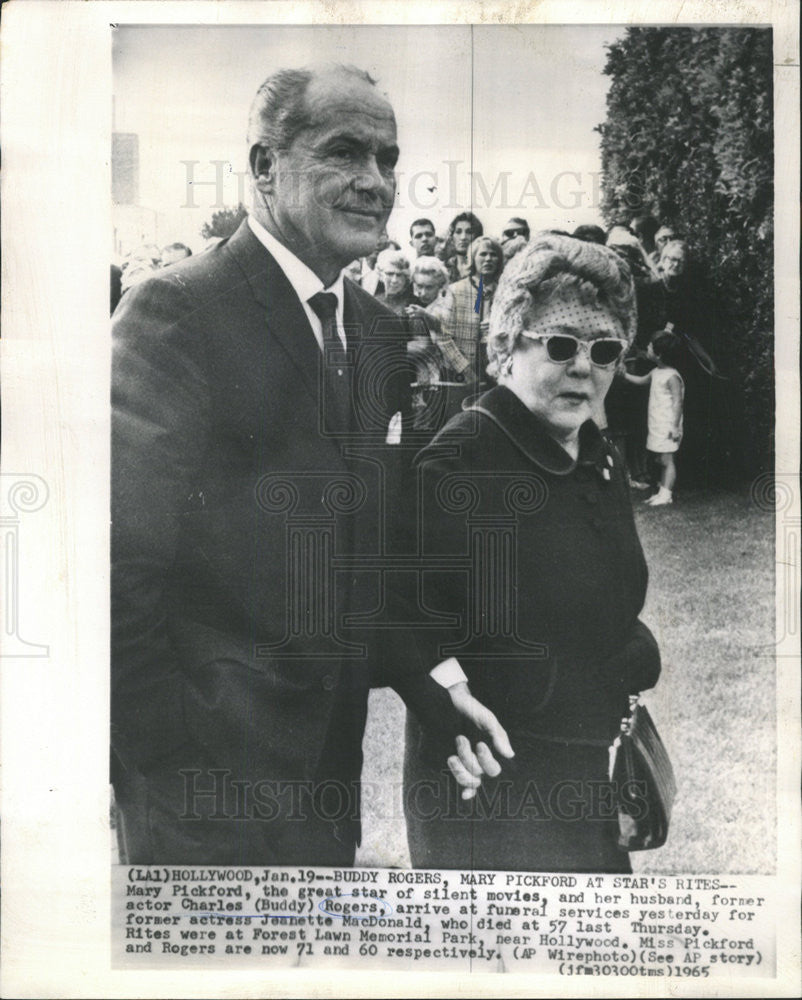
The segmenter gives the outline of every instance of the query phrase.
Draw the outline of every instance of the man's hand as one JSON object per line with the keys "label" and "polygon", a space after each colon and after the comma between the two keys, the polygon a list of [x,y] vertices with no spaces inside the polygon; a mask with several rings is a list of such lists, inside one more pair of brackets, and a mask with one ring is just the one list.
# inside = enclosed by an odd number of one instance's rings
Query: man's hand
{"label": "man's hand", "polygon": [[[458,735],[456,739],[457,754],[448,758],[448,765],[457,782],[463,788],[462,799],[474,798],[484,776],[495,777],[501,772],[501,767],[485,741],[478,741],[474,750],[469,739],[464,735]],[[507,734],[493,713],[472,695],[465,681],[448,687],[448,692],[455,708],[474,728],[487,735],[497,754],[510,760],[514,755]]]}

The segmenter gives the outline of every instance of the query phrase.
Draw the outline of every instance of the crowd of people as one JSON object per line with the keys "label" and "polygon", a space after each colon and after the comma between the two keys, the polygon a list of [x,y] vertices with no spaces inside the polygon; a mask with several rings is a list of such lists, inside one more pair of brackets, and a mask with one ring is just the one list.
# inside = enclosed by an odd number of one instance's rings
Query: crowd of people
{"label": "crowd of people", "polygon": [[112,315],[124,292],[135,285],[140,283],[162,268],[191,256],[192,250],[183,243],[173,242],[160,249],[156,244],[143,244],[127,254],[120,266],[111,264],[111,285],[110,308]]}
{"label": "crowd of people", "polygon": [[[637,290],[638,330],[620,373],[594,418],[627,458],[630,485],[637,490],[657,490],[646,499],[651,506],[671,503],[677,475],[675,456],[681,443],[687,480],[701,480],[726,422],[728,405],[715,381],[724,379],[714,359],[716,334],[712,297],[689,258],[688,245],[675,226],[644,214],[605,229],[596,225],[579,225],[572,233],[555,229],[547,232],[610,247],[628,263]],[[465,210],[454,217],[446,230],[438,234],[432,220],[420,217],[411,224],[407,249],[383,232],[371,254],[354,260],[344,270],[345,275],[398,315],[408,319],[410,332],[409,351],[415,362],[415,429],[435,433],[461,409],[464,401],[493,384],[487,373],[486,339],[496,286],[505,266],[532,238],[526,219],[512,216],[497,239],[487,235],[476,214]],[[125,292],[160,269],[192,255],[187,245],[177,242],[162,247],[147,243],[128,253],[120,268],[112,265],[111,312]],[[670,424],[668,435],[654,431],[660,421]],[[666,378],[651,375],[661,366],[673,373]],[[663,345],[662,360],[655,345]]]}
{"label": "crowd of people", "polygon": [[[714,423],[723,417],[710,406],[721,373],[711,355],[715,350],[715,325],[711,297],[689,257],[688,245],[674,226],[643,214],[605,229],[595,225],[580,225],[572,232],[548,230],[554,234],[611,247],[628,265],[636,287],[638,322],[635,338],[624,359],[622,369],[594,418],[627,458],[630,485],[637,490],[655,489],[646,502],[659,506],[672,502],[677,473],[675,455],[682,441],[688,479],[699,479],[717,435]],[[432,220],[423,217],[411,223],[407,249],[384,234],[374,253],[350,264],[347,274],[397,314],[411,319],[410,350],[417,364],[415,428],[435,432],[460,410],[464,401],[493,384],[487,373],[486,339],[496,286],[505,266],[533,237],[526,219],[514,217],[507,222],[498,238],[486,235],[476,214],[466,211],[456,215],[445,232],[438,234]],[[669,376],[652,376],[652,370],[668,370]]]}

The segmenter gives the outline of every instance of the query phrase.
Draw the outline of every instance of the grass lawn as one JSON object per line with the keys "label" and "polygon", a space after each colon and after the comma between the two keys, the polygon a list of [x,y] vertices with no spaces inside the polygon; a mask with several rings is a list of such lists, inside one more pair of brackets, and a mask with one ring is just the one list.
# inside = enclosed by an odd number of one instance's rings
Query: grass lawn
{"label": "grass lawn", "polygon": [[[671,756],[679,789],[668,843],[660,850],[632,855],[634,870],[655,873],[773,873],[775,869],[776,819],[775,796],[776,710],[774,647],[774,515],[756,507],[747,493],[683,492],[673,506],[651,509],[634,497],[638,527],[650,569],[649,593],[642,617],[659,639],[664,669],[658,686],[646,699]],[[372,693],[365,741],[363,841],[356,864],[409,867],[401,800],[404,707],[393,691],[381,690]]]}

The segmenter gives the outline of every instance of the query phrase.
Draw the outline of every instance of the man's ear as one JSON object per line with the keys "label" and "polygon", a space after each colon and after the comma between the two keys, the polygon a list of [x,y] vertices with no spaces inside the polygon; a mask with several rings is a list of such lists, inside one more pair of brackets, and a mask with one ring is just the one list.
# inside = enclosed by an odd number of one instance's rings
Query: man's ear
{"label": "man's ear", "polygon": [[249,153],[249,164],[256,188],[264,194],[272,192],[275,180],[276,157],[272,150],[266,145],[257,143],[252,146]]}

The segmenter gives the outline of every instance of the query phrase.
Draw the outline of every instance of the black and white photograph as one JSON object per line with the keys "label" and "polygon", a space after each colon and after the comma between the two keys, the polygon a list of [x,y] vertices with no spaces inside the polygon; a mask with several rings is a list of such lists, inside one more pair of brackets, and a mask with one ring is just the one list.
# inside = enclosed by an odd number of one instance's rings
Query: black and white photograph
{"label": "black and white photograph", "polygon": [[[54,841],[37,827],[38,809],[76,831],[4,898],[5,975],[19,995],[134,995],[272,996],[296,989],[334,995],[440,995],[450,983],[473,996],[537,988],[636,996],[669,989],[681,995],[795,995],[799,984],[799,709],[798,276],[798,106],[797,12],[771,1],[705,18],[709,3],[595,23],[556,3],[541,20],[488,9],[383,17],[380,3],[343,18],[270,4],[233,4],[214,18],[206,4],[61,4],[52,109],[39,120],[16,111],[22,86],[5,71],[7,163],[3,190],[5,627],[2,662],[6,718],[59,675],[35,729],[17,715],[4,741],[3,868]],[[64,861],[78,900],[63,947],[91,920],[105,942],[92,970],[74,945],[62,980],[34,964],[66,903],[44,919],[39,945],[18,943],[26,912],[45,906]],[[87,107],[69,104],[79,23],[89,26],[99,88],[75,85]],[[11,201],[17,184],[25,202],[40,177],[46,206],[27,229]],[[30,21],[13,4],[6,39],[24,45]],[[56,283],[48,294],[33,260],[38,247]],[[55,146],[45,158],[32,140],[50,133]],[[407,974],[442,973],[424,987]]]}

